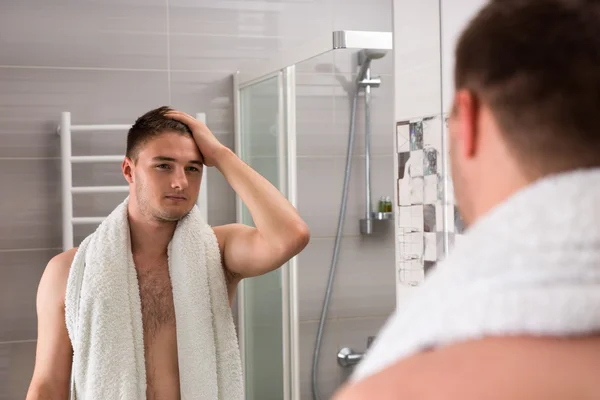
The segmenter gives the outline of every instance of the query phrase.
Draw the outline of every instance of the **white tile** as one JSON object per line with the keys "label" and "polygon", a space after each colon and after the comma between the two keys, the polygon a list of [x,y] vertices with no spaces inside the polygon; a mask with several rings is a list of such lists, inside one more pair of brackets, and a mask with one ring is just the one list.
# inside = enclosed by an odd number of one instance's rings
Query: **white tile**
{"label": "white tile", "polygon": [[438,189],[438,175],[429,175],[424,177],[424,204],[432,204],[437,201]]}
{"label": "white tile", "polygon": [[410,157],[409,161],[410,165],[410,176],[414,178],[415,177],[424,177],[424,155],[423,150],[415,150],[410,152]]}
{"label": "white tile", "polygon": [[438,253],[437,244],[437,234],[434,232],[425,232],[424,235],[424,260],[429,261],[436,261]]}
{"label": "white tile", "polygon": [[411,181],[411,185],[410,198],[411,204],[423,204],[424,198],[424,179],[421,175],[421,177],[413,177]]}
{"label": "white tile", "polygon": [[413,206],[400,206],[400,216],[399,221],[397,221],[399,229],[403,229],[408,232],[412,230],[417,231],[422,231],[424,224],[423,205],[415,205]]}
{"label": "white tile", "polygon": [[411,260],[416,258],[420,258],[423,253],[424,249],[424,241],[423,232],[412,232],[408,233],[404,233],[397,236],[396,245],[397,254],[401,256],[400,260]]}
{"label": "white tile", "polygon": [[441,110],[440,53],[439,5],[437,0],[426,0],[417,2],[395,1],[393,9],[394,21],[395,91],[395,121],[418,117],[439,114]]}
{"label": "white tile", "polygon": [[410,127],[409,123],[404,123],[402,124],[398,124],[396,129],[397,141],[397,151],[398,153],[410,151]]}
{"label": "white tile", "polygon": [[455,62],[454,55],[456,46],[459,36],[469,21],[479,10],[486,2],[483,0],[464,0],[460,2],[444,0],[440,2],[441,4],[441,12],[442,46],[442,63],[443,107],[444,112],[450,112],[452,101],[454,94],[454,66]]}
{"label": "white tile", "polygon": [[420,269],[410,269],[406,270],[404,269],[400,270],[400,283],[404,285],[411,286],[418,286],[423,283],[425,278],[424,271],[421,267]]}

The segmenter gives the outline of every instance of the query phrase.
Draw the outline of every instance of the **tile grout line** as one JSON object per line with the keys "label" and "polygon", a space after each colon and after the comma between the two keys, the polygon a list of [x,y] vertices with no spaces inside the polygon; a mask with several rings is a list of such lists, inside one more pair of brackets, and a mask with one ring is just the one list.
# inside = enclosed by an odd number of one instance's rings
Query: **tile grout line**
{"label": "tile grout line", "polygon": [[134,72],[164,72],[166,69],[139,68],[129,68],[107,67],[77,67],[55,66],[46,66],[24,65],[0,65],[0,69],[39,69],[62,70],[77,70],[100,71],[111,71]]}
{"label": "tile grout line", "polygon": [[23,252],[42,251],[58,250],[62,250],[61,248],[57,247],[51,247],[49,248],[26,248],[6,249],[0,249],[0,253]]}
{"label": "tile grout line", "polygon": [[[388,314],[380,314],[364,316],[341,317],[335,317],[327,318],[327,321],[345,322],[349,321],[377,319],[386,319],[391,317],[392,313]],[[317,319],[310,319],[308,320],[299,320],[299,324],[306,323],[317,323],[321,320]]]}
{"label": "tile grout line", "polygon": [[[0,64],[0,69],[17,69],[50,70],[96,71],[123,72],[168,72],[169,68],[135,68],[113,67],[74,67],[60,66],[28,65],[4,65]],[[212,73],[222,75],[225,77],[233,74],[222,69],[170,69],[172,72],[195,73]]]}
{"label": "tile grout line", "polygon": [[0,341],[0,345],[20,344],[28,343],[32,343],[37,342],[37,339],[30,339],[26,340],[22,340],[6,341]]}

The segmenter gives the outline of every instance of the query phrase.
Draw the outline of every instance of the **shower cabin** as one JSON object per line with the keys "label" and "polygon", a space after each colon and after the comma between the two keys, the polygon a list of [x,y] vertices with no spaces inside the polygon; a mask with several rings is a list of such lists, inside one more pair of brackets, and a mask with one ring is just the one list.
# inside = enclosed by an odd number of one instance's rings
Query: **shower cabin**
{"label": "shower cabin", "polygon": [[[356,94],[362,89],[365,106],[365,126],[355,127],[356,95],[353,104],[353,115],[348,143],[348,161],[351,157],[354,138],[353,130],[369,128],[371,121],[369,102],[371,90],[379,85],[379,79],[371,76],[369,65],[372,60],[379,58],[392,49],[392,32],[337,31],[320,37],[293,51],[281,53],[261,64],[238,72],[234,75],[235,131],[236,154],[273,184],[297,207],[296,96],[296,66],[302,62],[330,52],[339,52],[358,55],[358,77],[352,84]],[[244,280],[240,286],[237,297],[238,331],[246,385],[246,400],[300,400],[300,369],[297,259],[294,258],[280,269],[260,277]],[[364,212],[359,224],[362,235],[371,235],[374,226],[392,218],[390,210],[373,207],[370,186],[369,134],[365,134],[365,179]],[[317,344],[313,358],[313,381],[317,380],[316,368],[320,357],[335,358],[336,354],[318,354],[333,281],[345,205],[343,200],[333,258],[317,337]],[[237,221],[249,225],[253,225],[251,214],[237,197]],[[360,359],[360,354],[345,349],[338,356],[350,364]],[[346,201],[350,163],[347,162],[344,191]],[[318,399],[318,392],[311,398]],[[323,202],[332,201],[324,197]],[[317,385],[313,382],[313,393]]]}

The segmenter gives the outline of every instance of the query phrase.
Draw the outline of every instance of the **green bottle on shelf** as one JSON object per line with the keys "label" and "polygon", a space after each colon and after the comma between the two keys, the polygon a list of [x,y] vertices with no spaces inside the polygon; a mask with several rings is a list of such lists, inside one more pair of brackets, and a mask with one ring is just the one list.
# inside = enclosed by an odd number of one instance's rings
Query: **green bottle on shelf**
{"label": "green bottle on shelf", "polygon": [[392,212],[393,205],[392,204],[391,198],[388,195],[385,200],[385,212]]}
{"label": "green bottle on shelf", "polygon": [[387,205],[386,204],[386,200],[384,196],[382,196],[379,201],[378,210],[378,212],[382,213],[386,212]]}

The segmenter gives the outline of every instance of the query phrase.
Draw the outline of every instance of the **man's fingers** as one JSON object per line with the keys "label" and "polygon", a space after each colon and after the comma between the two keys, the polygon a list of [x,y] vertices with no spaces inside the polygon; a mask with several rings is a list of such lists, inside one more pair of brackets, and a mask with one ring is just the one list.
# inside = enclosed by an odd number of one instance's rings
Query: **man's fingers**
{"label": "man's fingers", "polygon": [[177,120],[181,122],[187,122],[187,123],[197,120],[184,112],[176,111],[170,111],[166,113],[165,112],[165,117],[171,118]]}
{"label": "man's fingers", "polygon": [[168,111],[165,115],[166,117],[174,119],[184,123],[188,125],[193,124],[197,124],[204,125],[201,121],[195,118],[184,112],[178,111]]}

